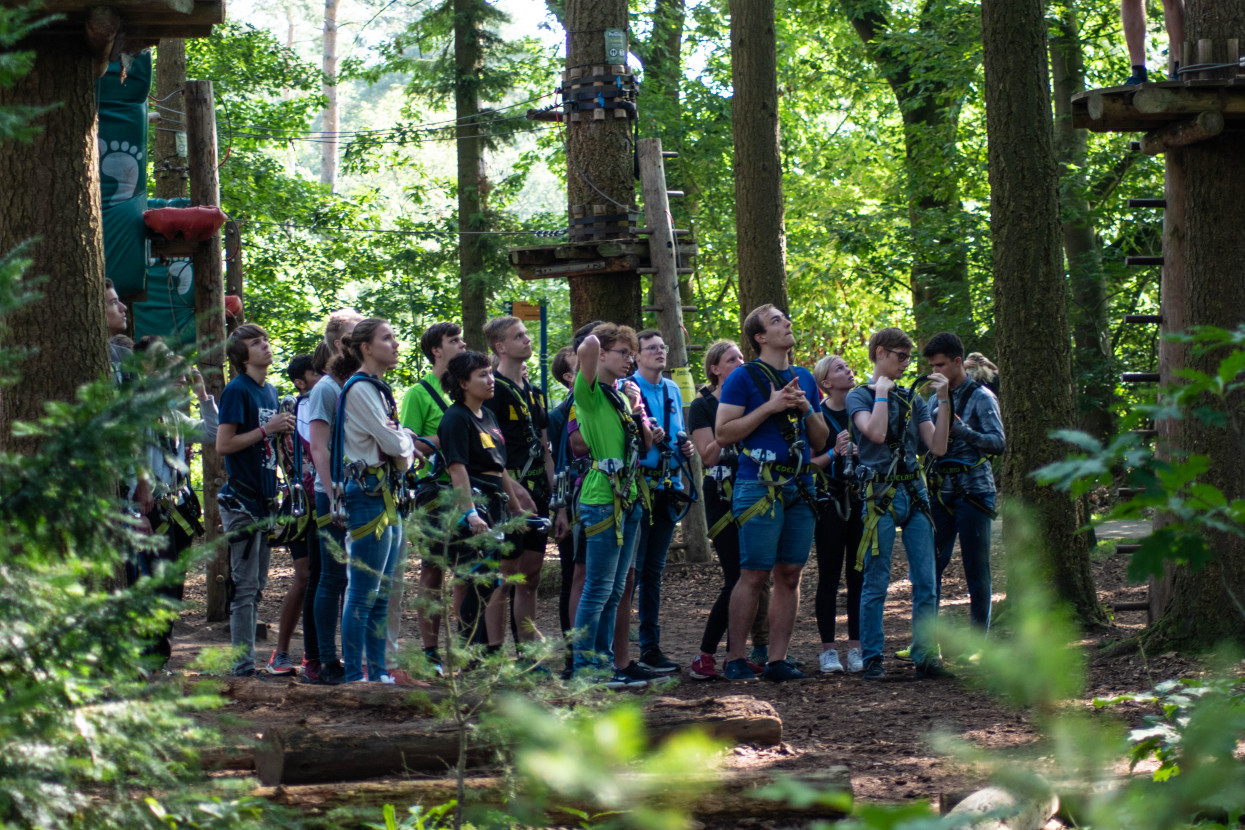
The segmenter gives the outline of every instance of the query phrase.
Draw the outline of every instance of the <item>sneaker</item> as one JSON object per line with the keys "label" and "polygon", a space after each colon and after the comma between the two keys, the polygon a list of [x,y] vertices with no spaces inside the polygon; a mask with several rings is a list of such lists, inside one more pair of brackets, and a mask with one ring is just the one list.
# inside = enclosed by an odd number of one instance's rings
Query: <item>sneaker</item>
{"label": "sneaker", "polygon": [[646,680],[628,677],[623,671],[615,671],[611,677],[604,681],[604,687],[610,689],[628,689],[643,688],[649,684]]}
{"label": "sneaker", "polygon": [[944,667],[941,660],[936,658],[932,658],[917,665],[915,677],[919,680],[924,679],[947,679],[955,677],[952,673]]}
{"label": "sneaker", "polygon": [[747,659],[749,663],[755,667],[758,674],[768,662],[768,645],[761,645],[759,646],[754,646]]}
{"label": "sneaker", "polygon": [[689,673],[692,678],[698,680],[715,680],[721,678],[716,668],[716,660],[712,655],[700,654],[692,661],[691,669]]}
{"label": "sneaker", "polygon": [[320,671],[320,678],[319,682],[324,685],[339,685],[346,682],[344,666],[339,659],[326,664],[322,664]]}
{"label": "sneaker", "polygon": [[441,658],[436,648],[430,648],[423,650],[424,657],[433,673],[440,678],[444,678],[444,671]]}
{"label": "sneaker", "polygon": [[862,652],[860,648],[849,648],[847,652],[846,670],[850,673],[860,673],[863,669]]}
{"label": "sneaker", "polygon": [[765,679],[778,682],[807,679],[808,676],[786,660],[778,660],[767,664],[762,676]]}
{"label": "sneaker", "polygon": [[272,675],[283,676],[296,675],[298,672],[298,668],[290,658],[288,652],[274,652],[266,668],[267,673]]}
{"label": "sneaker", "polygon": [[819,667],[822,674],[842,673],[844,668],[835,649],[829,649],[822,652],[819,657]]}
{"label": "sneaker", "polygon": [[1123,85],[1128,86],[1140,84],[1146,82],[1147,78],[1147,73],[1144,67],[1139,68],[1134,67],[1132,74],[1128,78]]}
{"label": "sneaker", "polygon": [[677,671],[679,667],[659,650],[655,649],[644,653],[639,661],[639,665],[651,671],[660,674],[668,674]]}
{"label": "sneaker", "polygon": [[912,660],[911,654],[912,646],[910,645],[904,649],[894,652],[894,657],[898,659],[911,662]]}
{"label": "sneaker", "polygon": [[320,664],[319,660],[310,660],[304,657],[301,673],[301,678],[304,682],[313,683],[317,683],[319,678]]}
{"label": "sneaker", "polygon": [[861,675],[861,679],[865,681],[879,681],[884,679],[886,675],[886,671],[883,665],[882,658],[878,656],[870,659],[864,662]]}
{"label": "sneaker", "polygon": [[749,681],[758,679],[758,675],[751,667],[749,663],[746,659],[740,658],[739,659],[727,661],[724,666],[723,675],[727,680]]}
{"label": "sneaker", "polygon": [[389,683],[401,686],[415,686],[416,682],[406,670],[400,668],[396,668],[383,675],[381,682]]}
{"label": "sneaker", "polygon": [[627,666],[621,669],[615,671],[635,681],[642,681],[643,685],[648,685],[662,679],[662,675],[656,672],[632,659]]}

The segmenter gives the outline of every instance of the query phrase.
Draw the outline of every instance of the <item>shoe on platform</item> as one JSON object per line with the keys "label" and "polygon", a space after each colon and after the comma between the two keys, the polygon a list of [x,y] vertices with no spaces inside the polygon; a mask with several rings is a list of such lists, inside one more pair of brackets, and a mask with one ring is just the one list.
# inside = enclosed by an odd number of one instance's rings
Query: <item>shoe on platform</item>
{"label": "shoe on platform", "polygon": [[828,649],[819,654],[819,666],[821,673],[825,674],[840,673],[844,672],[844,668],[835,649]]}

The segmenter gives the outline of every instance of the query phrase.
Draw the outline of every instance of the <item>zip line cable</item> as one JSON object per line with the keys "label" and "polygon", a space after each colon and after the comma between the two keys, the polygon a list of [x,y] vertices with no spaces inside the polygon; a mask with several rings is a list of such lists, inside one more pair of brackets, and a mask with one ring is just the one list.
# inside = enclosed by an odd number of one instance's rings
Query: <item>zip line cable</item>
{"label": "zip line cable", "polygon": [[537,229],[513,231],[455,231],[438,228],[434,229],[397,229],[304,225],[256,220],[241,220],[246,224],[250,224],[277,227],[287,230],[326,231],[413,236],[515,236],[533,235],[539,237],[556,237],[566,234],[566,229],[556,230]]}

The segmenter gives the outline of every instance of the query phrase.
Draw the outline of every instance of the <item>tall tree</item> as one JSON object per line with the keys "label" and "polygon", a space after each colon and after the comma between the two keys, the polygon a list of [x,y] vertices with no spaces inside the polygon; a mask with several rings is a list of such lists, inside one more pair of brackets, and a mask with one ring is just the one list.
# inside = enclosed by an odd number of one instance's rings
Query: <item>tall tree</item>
{"label": "tall tree", "polygon": [[1076,12],[1072,5],[1065,5],[1052,23],[1057,33],[1050,41],[1051,70],[1055,113],[1054,148],[1060,171],[1060,191],[1062,238],[1072,297],[1071,316],[1074,347],[1072,368],[1080,390],[1077,403],[1080,428],[1100,439],[1106,439],[1112,430],[1111,404],[1114,398],[1112,350],[1107,314],[1107,299],[1101,252],[1089,199],[1087,131],[1072,126],[1071,96],[1085,90],[1085,65]]}
{"label": "tall tree", "polygon": [[739,286],[740,319],[758,306],[769,303],[790,311],[786,280],[786,238],[784,222],[777,77],[777,53],[774,4],[752,0],[731,0],[731,52],[733,89],[732,118]]}
{"label": "tall tree", "polygon": [[482,129],[480,114],[480,75],[482,68],[481,36],[485,13],[489,10],[484,0],[454,0],[454,43],[455,77],[454,93],[457,134],[457,185],[459,230],[459,260],[460,294],[463,305],[462,325],[467,343],[473,350],[488,351],[482,329],[488,317],[489,281],[484,269],[483,238],[479,233],[487,230],[486,199],[489,186],[481,135],[488,131]]}
{"label": "tall tree", "polygon": [[843,9],[870,57],[892,90],[902,116],[905,151],[905,183],[910,227],[912,304],[919,338],[948,329],[972,333],[972,307],[969,289],[967,252],[962,240],[962,205],[959,183],[961,165],[957,142],[960,114],[971,87],[971,71],[976,65],[975,35],[970,5],[956,0],[924,0],[915,21],[897,21],[901,13],[880,0],[842,0]]}
{"label": "tall tree", "polygon": [[1090,571],[1087,538],[1076,530],[1085,522],[1078,503],[1049,488],[1038,487],[1029,474],[1059,454],[1059,446],[1048,436],[1051,431],[1075,422],[1067,304],[1061,257],[1057,170],[1054,152],[1043,0],[982,0],[982,15],[994,286],[994,308],[999,364],[1003,366],[1001,402],[1009,439],[1008,458],[1004,468],[1004,492],[1035,509],[1046,546],[1047,569],[1059,597],[1070,605],[1083,624],[1105,623]]}
{"label": "tall tree", "polygon": [[[1164,313],[1191,326],[1214,326],[1230,329],[1245,323],[1245,282],[1240,277],[1240,263],[1245,260],[1245,241],[1232,214],[1245,180],[1245,135],[1227,129],[1218,137],[1167,153],[1168,222],[1183,223],[1173,231],[1183,235],[1184,269],[1165,269],[1164,280],[1179,279],[1182,285],[1163,285]],[[1227,533],[1213,533],[1207,541],[1215,555],[1214,562],[1195,572],[1181,566],[1174,571],[1170,601],[1154,632],[1155,638],[1179,645],[1210,645],[1226,638],[1245,643],[1242,607],[1245,603],[1245,538]],[[1213,426],[1193,417],[1181,422],[1180,450],[1208,456],[1212,465],[1203,480],[1221,490],[1230,503],[1245,496],[1245,392],[1238,391],[1229,396],[1227,425]],[[1245,0],[1186,0],[1185,32],[1189,41],[1211,40],[1216,51],[1215,63],[1226,59],[1225,40],[1245,29]],[[1211,354],[1190,361],[1191,367],[1212,373],[1223,354]],[[1168,302],[1178,302],[1183,294],[1184,308],[1168,308]]]}
{"label": "tall tree", "polygon": [[[184,39],[165,38],[160,40],[157,51],[156,74],[156,97],[160,104],[159,112],[161,119],[175,124],[180,122],[184,131],[184,99],[181,92],[186,79],[186,51]],[[180,168],[185,168],[185,157],[178,155],[177,132],[167,129],[155,130],[154,140],[156,161],[155,174],[155,197],[165,199],[170,199],[184,196],[186,192],[186,180]]]}
{"label": "tall tree", "polygon": [[325,99],[325,106],[322,116],[323,140],[321,147],[320,181],[332,190],[336,185],[338,165],[338,134],[340,127],[338,89],[339,60],[338,55],[338,10],[339,0],[325,0],[323,23],[322,67],[324,77],[322,89]]}
{"label": "tall tree", "polygon": [[27,46],[36,52],[31,71],[0,91],[0,107],[19,106],[43,111],[30,122],[39,132],[37,145],[9,140],[0,143],[0,250],[7,253],[28,240],[33,242],[27,254],[33,262],[27,272],[40,296],[11,314],[8,321],[10,343],[30,349],[19,370],[23,378],[21,394],[5,393],[0,404],[0,445],[20,451],[34,449],[28,441],[11,439],[13,422],[39,419],[47,402],[72,400],[79,386],[105,375],[108,369],[103,299],[104,271],[99,163],[96,135],[94,88],[95,63],[84,36],[63,34],[34,37]]}

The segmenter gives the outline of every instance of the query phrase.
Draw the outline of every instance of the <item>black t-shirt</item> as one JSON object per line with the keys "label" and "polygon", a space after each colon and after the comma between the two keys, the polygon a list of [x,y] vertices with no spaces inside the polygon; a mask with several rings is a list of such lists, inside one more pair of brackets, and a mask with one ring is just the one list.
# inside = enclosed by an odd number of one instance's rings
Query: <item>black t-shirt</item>
{"label": "black t-shirt", "polygon": [[543,448],[539,442],[540,431],[547,428],[548,420],[540,391],[527,382],[521,390],[507,379],[498,374],[495,378],[495,390],[494,397],[484,402],[484,407],[493,414],[505,440],[504,458],[506,469],[519,471],[532,459],[529,471],[541,470],[543,475]]}
{"label": "black t-shirt", "polygon": [[483,475],[487,473],[502,473],[505,468],[505,439],[491,411],[483,409],[479,418],[462,403],[454,403],[444,412],[437,431],[443,457],[447,466],[457,463],[464,464],[473,483],[495,491],[502,484],[496,475]]}
{"label": "black t-shirt", "polygon": [[[711,393],[702,392],[690,405],[688,414],[687,423],[689,433],[694,434],[697,429],[708,428],[716,434],[716,415],[720,401]],[[724,450],[718,461],[718,466],[730,467],[732,479],[738,467],[738,457],[735,453]],[[710,480],[706,474],[706,487]]]}

